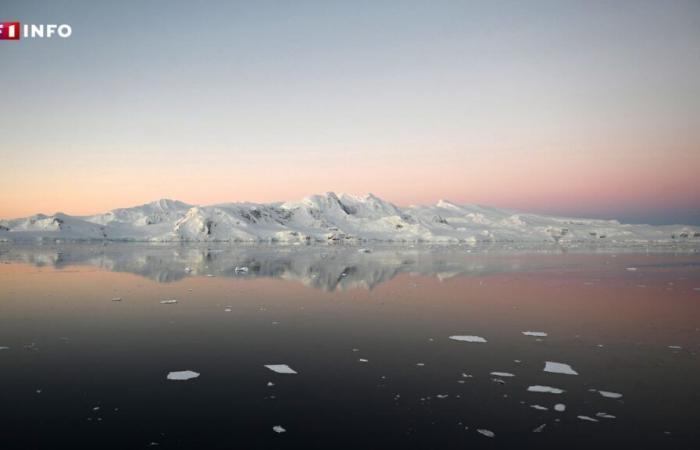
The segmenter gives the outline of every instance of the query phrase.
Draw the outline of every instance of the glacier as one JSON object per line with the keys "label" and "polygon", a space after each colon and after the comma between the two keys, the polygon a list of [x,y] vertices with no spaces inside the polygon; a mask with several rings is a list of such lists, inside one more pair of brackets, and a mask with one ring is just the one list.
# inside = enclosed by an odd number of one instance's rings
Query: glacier
{"label": "glacier", "polygon": [[72,216],[62,213],[50,215],[39,214],[25,218],[0,220],[0,242],[67,241],[198,242],[336,243],[385,242],[410,243],[457,243],[466,244],[506,242],[544,242],[561,244],[580,242],[601,244],[648,243],[658,242],[700,245],[700,227],[681,225],[654,226],[622,223],[616,220],[589,219],[543,215],[477,205],[460,205],[442,199],[434,205],[416,205],[400,207],[371,194],[357,195],[329,193],[309,196],[294,202],[253,203],[247,202],[200,206],[169,199],[163,199],[135,207],[116,209],[105,213],[88,216]]}

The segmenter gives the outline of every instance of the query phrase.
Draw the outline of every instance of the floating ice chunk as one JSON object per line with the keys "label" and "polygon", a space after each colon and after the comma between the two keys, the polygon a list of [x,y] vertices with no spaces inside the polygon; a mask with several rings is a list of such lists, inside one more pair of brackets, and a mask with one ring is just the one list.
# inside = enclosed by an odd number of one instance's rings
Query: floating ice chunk
{"label": "floating ice chunk", "polygon": [[570,365],[556,362],[546,361],[544,369],[545,372],[564,374],[571,375],[579,375]]}
{"label": "floating ice chunk", "polygon": [[682,349],[682,346],[674,345],[669,345],[668,348],[671,349],[678,350]]}
{"label": "floating ice chunk", "polygon": [[287,365],[285,364],[273,364],[269,365],[265,365],[265,367],[274,372],[282,374],[297,374],[297,372],[295,371]]}
{"label": "floating ice chunk", "polygon": [[613,392],[607,391],[598,390],[599,394],[603,396],[603,397],[617,399],[623,397],[623,395],[622,394]]}
{"label": "floating ice chunk", "polygon": [[484,338],[479,336],[463,335],[456,335],[454,336],[450,336],[449,338],[456,341],[466,342],[479,343],[484,343],[488,342]]}
{"label": "floating ice chunk", "polygon": [[416,366],[422,367],[426,365],[423,363],[416,363]]}
{"label": "floating ice chunk", "polygon": [[540,405],[534,404],[529,406],[532,408],[538,410],[548,410],[548,408]]}
{"label": "floating ice chunk", "polygon": [[213,274],[206,274],[206,277],[215,277],[215,275]]}
{"label": "floating ice chunk", "polygon": [[523,331],[522,334],[527,336],[544,337],[548,336],[548,333],[539,331]]}
{"label": "floating ice chunk", "polygon": [[361,358],[359,359],[358,360],[358,361],[363,363],[367,363],[369,361],[366,359]]}
{"label": "floating ice chunk", "polygon": [[490,374],[494,376],[505,377],[514,377],[515,375],[511,373],[505,372],[491,372]]}
{"label": "floating ice chunk", "polygon": [[495,436],[495,433],[487,429],[477,429],[476,431],[481,434],[487,437],[492,438]]}
{"label": "floating ice chunk", "polygon": [[584,421],[596,422],[600,422],[596,419],[588,416],[582,415],[578,415],[577,418]]}
{"label": "floating ice chunk", "polygon": [[602,412],[598,412],[597,414],[596,412],[596,417],[608,419],[615,419],[616,417],[616,416],[606,413]]}
{"label": "floating ice chunk", "polygon": [[359,251],[357,252],[362,253],[371,253],[371,249],[365,248],[361,248],[357,250]]}
{"label": "floating ice chunk", "polygon": [[564,390],[559,388],[556,388],[548,386],[536,385],[532,385],[527,388],[527,391],[532,392],[544,393],[561,394],[565,391]]}
{"label": "floating ice chunk", "polygon": [[122,301],[122,298],[120,297],[113,297],[111,300],[111,301],[118,302]]}
{"label": "floating ice chunk", "polygon": [[274,386],[274,383],[273,382],[269,382],[268,381],[267,386],[270,387]]}
{"label": "floating ice chunk", "polygon": [[554,410],[558,412],[564,412],[566,409],[566,405],[561,403],[559,403],[554,405]]}
{"label": "floating ice chunk", "polygon": [[177,371],[169,372],[166,379],[173,381],[183,381],[188,380],[199,377],[200,373],[189,370],[183,371]]}
{"label": "floating ice chunk", "polygon": [[192,271],[193,270],[189,267],[185,267],[184,270],[184,271],[188,273]]}
{"label": "floating ice chunk", "polygon": [[490,380],[496,383],[504,385],[506,382],[503,380],[499,378],[493,378]]}
{"label": "floating ice chunk", "polygon": [[224,312],[232,312],[232,308],[228,307],[227,306],[224,310]]}
{"label": "floating ice chunk", "polygon": [[4,346],[0,346],[0,351],[5,350],[9,350],[10,348],[11,347]]}
{"label": "floating ice chunk", "polygon": [[249,268],[245,266],[236,266],[234,270],[235,273],[240,274],[245,274],[249,272]]}
{"label": "floating ice chunk", "polygon": [[438,394],[435,396],[439,399],[443,399],[448,398],[449,395],[447,394]]}
{"label": "floating ice chunk", "polygon": [[178,303],[178,300],[174,299],[167,299],[159,301],[161,302],[159,303],[163,304],[174,304]]}
{"label": "floating ice chunk", "polygon": [[637,268],[635,267],[627,267],[626,270],[629,271],[637,271]]}
{"label": "floating ice chunk", "polygon": [[542,432],[545,427],[546,427],[546,423],[544,424],[542,424],[534,429],[533,428],[533,432],[537,433]]}
{"label": "floating ice chunk", "polygon": [[283,433],[286,432],[286,429],[279,425],[277,425],[272,427],[273,431],[279,434],[279,433]]}

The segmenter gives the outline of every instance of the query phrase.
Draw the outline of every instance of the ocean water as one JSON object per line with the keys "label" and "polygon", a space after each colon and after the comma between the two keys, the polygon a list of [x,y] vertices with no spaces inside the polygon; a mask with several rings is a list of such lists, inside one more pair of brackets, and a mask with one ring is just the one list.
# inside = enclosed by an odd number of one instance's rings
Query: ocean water
{"label": "ocean water", "polygon": [[332,449],[573,448],[700,448],[700,255],[694,249],[547,249],[492,247],[285,247],[210,245],[66,245],[0,246],[0,440],[3,449],[64,448]]}

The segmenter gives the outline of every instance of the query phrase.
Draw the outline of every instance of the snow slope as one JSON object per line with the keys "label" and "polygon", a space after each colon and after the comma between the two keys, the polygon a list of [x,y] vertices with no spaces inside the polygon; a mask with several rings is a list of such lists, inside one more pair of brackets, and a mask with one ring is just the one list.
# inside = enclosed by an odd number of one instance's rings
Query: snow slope
{"label": "snow slope", "polygon": [[309,242],[356,243],[365,241],[386,242],[476,243],[481,242],[582,242],[615,243],[678,242],[700,245],[700,228],[680,225],[658,226],[622,224],[618,221],[559,217],[525,213],[474,205],[459,205],[443,200],[432,206],[413,206],[402,208],[370,194],[360,196],[330,193],[313,195],[296,202],[258,204],[254,203],[231,203],[206,206],[197,206],[166,199],[130,208],[123,208],[92,216],[70,216],[60,213],[49,216],[41,214],[25,218],[0,221],[0,241],[108,240],[112,241],[193,242],[213,241],[303,243]]}

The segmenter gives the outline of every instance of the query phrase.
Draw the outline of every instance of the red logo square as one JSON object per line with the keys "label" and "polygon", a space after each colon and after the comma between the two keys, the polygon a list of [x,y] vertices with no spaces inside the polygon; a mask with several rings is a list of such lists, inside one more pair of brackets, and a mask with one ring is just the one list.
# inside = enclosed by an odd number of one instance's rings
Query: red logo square
{"label": "red logo square", "polygon": [[20,40],[20,22],[2,22],[0,25],[0,40]]}

